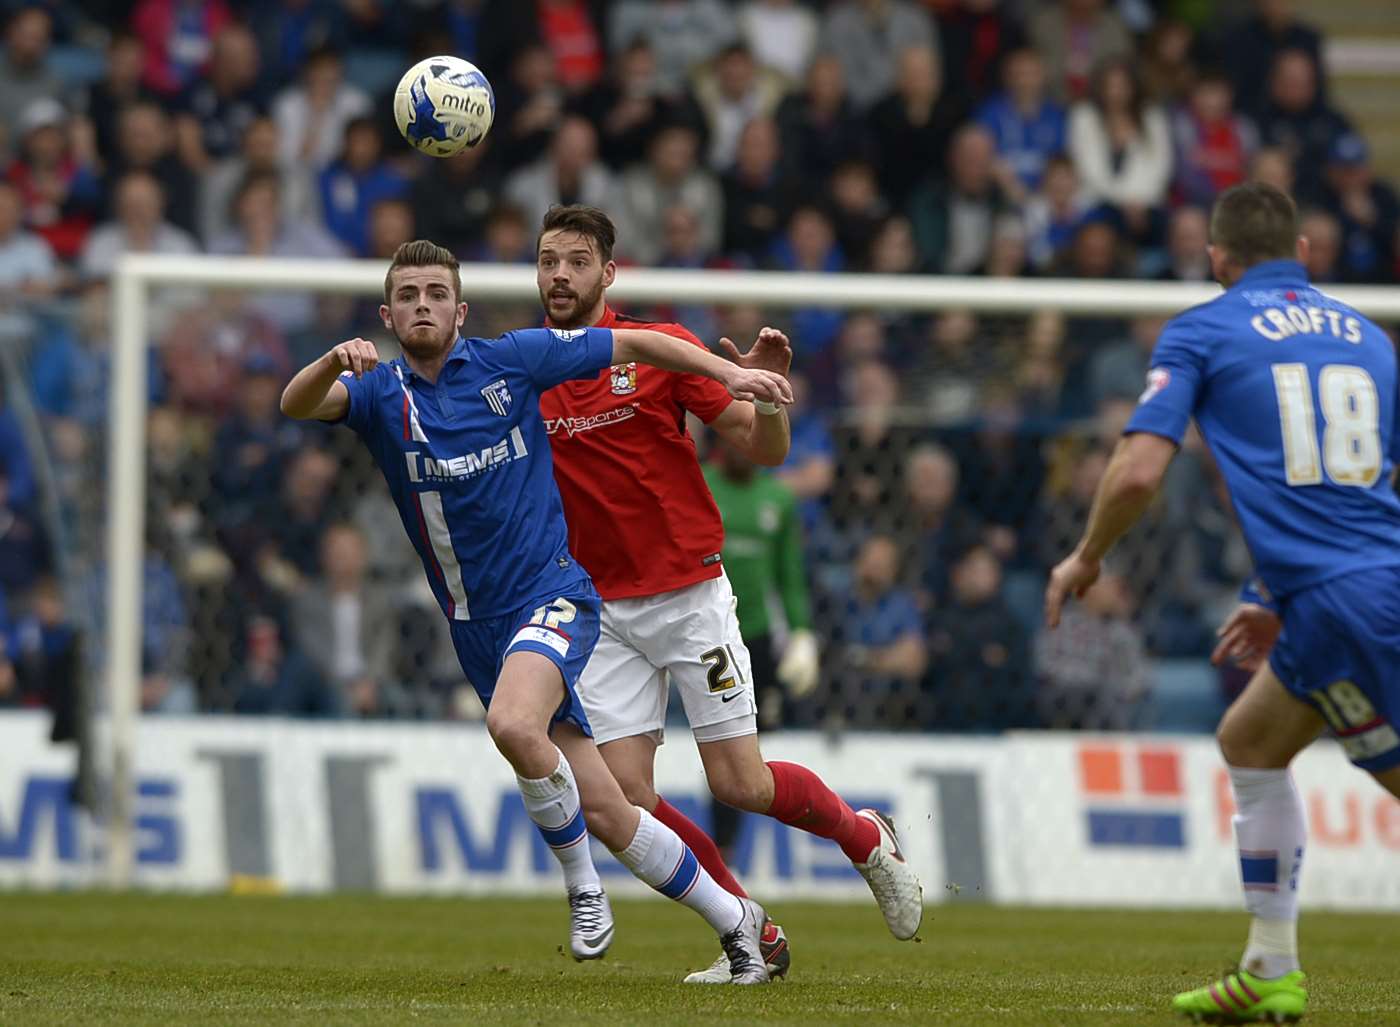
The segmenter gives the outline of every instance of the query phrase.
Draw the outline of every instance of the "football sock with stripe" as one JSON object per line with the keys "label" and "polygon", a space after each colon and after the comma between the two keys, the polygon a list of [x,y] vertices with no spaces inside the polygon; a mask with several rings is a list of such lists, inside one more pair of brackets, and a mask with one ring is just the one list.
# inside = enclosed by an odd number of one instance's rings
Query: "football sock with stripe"
{"label": "football sock with stripe", "polygon": [[870,857],[871,852],[880,842],[879,829],[867,819],[860,817],[813,772],[802,765],[778,761],[766,763],[774,778],[774,796],[767,815],[791,826],[835,841],[852,862],[865,863]]}
{"label": "football sock with stripe", "polygon": [[638,806],[640,820],[634,838],[624,851],[613,853],[633,874],[662,894],[695,910],[721,935],[733,930],[744,916],[744,908],[738,898],[719,886],[699,863],[694,854],[671,829]]}
{"label": "football sock with stripe", "polygon": [[710,835],[660,796],[652,814],[655,819],[673,830],[692,851],[702,866],[720,886],[730,893],[742,898],[748,897],[746,892],[726,865],[718,847]]}
{"label": "football sock with stripe", "polygon": [[1306,840],[1306,826],[1302,802],[1289,770],[1240,768],[1231,766],[1229,770],[1237,812],[1233,818],[1247,909],[1253,916],[1247,946],[1240,966],[1259,978],[1274,978],[1299,969],[1296,936],[1298,912],[1297,884]]}
{"label": "football sock with stripe", "polygon": [[538,779],[516,778],[526,811],[562,865],[567,890],[572,893],[581,890],[602,890],[601,882],[592,858],[587,827],[581,808],[579,794],[572,769],[561,751],[558,766],[548,777]]}

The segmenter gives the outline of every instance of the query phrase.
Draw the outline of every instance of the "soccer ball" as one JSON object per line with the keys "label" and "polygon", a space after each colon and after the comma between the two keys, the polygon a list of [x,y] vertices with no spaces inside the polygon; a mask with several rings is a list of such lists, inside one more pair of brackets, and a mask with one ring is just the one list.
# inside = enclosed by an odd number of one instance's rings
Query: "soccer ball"
{"label": "soccer ball", "polygon": [[413,66],[401,78],[394,95],[394,113],[398,127],[407,141],[420,151],[434,157],[448,157],[477,144],[485,137],[493,122],[495,107],[493,90],[483,73],[470,62],[451,56],[439,56],[426,59]]}

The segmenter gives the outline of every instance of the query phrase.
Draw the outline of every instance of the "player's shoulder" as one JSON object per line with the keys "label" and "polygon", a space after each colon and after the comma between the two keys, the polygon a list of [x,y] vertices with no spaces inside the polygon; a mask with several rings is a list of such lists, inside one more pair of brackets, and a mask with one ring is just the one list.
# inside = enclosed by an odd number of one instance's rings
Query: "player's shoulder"
{"label": "player's shoulder", "polygon": [[1214,344],[1223,340],[1223,329],[1237,322],[1239,315],[1238,301],[1227,292],[1216,297],[1188,308],[1168,319],[1163,327],[1160,338],[1162,343],[1207,353]]}
{"label": "player's shoulder", "polygon": [[651,330],[683,339],[699,346],[703,346],[700,340],[689,330],[679,323],[663,321],[654,321],[615,311],[613,315],[614,319],[613,327]]}

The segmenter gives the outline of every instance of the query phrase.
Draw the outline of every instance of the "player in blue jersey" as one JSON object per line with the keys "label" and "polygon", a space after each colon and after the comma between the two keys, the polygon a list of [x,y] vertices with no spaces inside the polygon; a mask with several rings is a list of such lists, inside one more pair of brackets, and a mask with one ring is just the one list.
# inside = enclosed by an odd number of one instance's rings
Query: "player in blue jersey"
{"label": "player in blue jersey", "polygon": [[633,361],[715,378],[737,399],[789,403],[792,395],[782,376],[741,367],[657,331],[529,328],[489,340],[460,337],[468,306],[461,299],[457,260],[446,250],[422,239],[399,247],[386,277],[382,321],[400,342],[402,358],[380,364],[374,344],[358,338],[338,345],[294,376],[281,397],[284,414],[345,423],[361,437],[382,473],[444,614],[464,673],[487,707],[486,726],[498,749],[516,771],[524,806],[562,864],[571,910],[571,949],[577,959],[601,957],[613,937],[612,915],[587,843],[590,830],[642,881],[699,912],[720,935],[739,984],[768,980],[758,936],[766,917],[760,906],[720,889],[675,833],[627,800],[598,753],[574,686],[599,634],[599,599],[591,580],[567,550],[567,532],[539,407],[539,393],[569,379],[593,379],[604,367]]}
{"label": "player in blue jersey", "polygon": [[1164,328],[1152,360],[1148,385],[1100,484],[1083,540],[1053,572],[1046,593],[1046,623],[1054,628],[1067,597],[1080,595],[1096,580],[1103,556],[1149,506],[1192,416],[1223,473],[1258,575],[1221,631],[1215,659],[1233,658],[1255,672],[1247,688],[1225,714],[1217,733],[1238,808],[1234,821],[1247,909],[1254,915],[1240,969],[1209,986],[1175,996],[1173,1008],[1195,1018],[1226,1022],[1298,1019],[1307,1005],[1296,947],[1297,883],[1306,838],[1302,803],[1288,770],[1293,757],[1330,726],[1351,760],[1400,797],[1400,505],[1392,479],[1399,452],[1396,350],[1387,335],[1355,310],[1311,287],[1302,264],[1308,253],[1291,199],[1271,187],[1253,182],[1225,192],[1212,211],[1210,260],[1225,294],[1176,317]]}

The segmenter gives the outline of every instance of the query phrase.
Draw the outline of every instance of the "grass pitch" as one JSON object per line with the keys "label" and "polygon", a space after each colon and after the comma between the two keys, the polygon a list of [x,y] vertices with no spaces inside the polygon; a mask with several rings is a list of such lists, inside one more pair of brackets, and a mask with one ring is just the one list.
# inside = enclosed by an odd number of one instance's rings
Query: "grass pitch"
{"label": "grass pitch", "polygon": [[[335,1024],[464,1023],[568,1025],[771,1023],[782,1024],[1132,1025],[1179,1024],[1166,1008],[1173,992],[1204,983],[1238,954],[1247,927],[1244,915],[930,907],[917,943],[895,943],[872,905],[831,906],[776,902],[772,910],[793,943],[791,980],[754,988],[682,986],[683,973],[708,964],[717,952],[699,918],[659,900],[617,902],[618,936],[606,960],[579,965],[565,955],[566,910],[560,901],[65,894],[0,894],[0,1023],[7,1025],[201,1023]],[[1312,974],[1309,1025],[1400,1025],[1399,925],[1394,917],[1311,913],[1303,922],[1306,968]]]}

